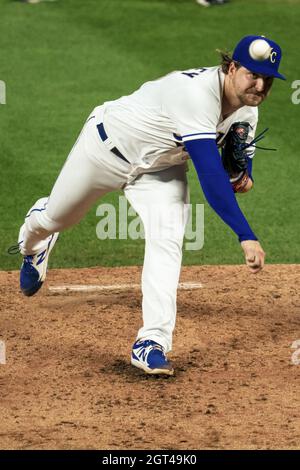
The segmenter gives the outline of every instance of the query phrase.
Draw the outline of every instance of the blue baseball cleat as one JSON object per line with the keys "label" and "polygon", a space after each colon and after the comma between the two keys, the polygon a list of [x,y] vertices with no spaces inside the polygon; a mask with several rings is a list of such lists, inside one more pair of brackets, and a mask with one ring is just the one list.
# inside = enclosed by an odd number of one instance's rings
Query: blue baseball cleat
{"label": "blue baseball cleat", "polygon": [[152,340],[137,340],[134,344],[132,349],[131,360],[131,364],[141,369],[148,374],[158,374],[173,375],[174,371],[172,365],[167,359],[165,354],[164,349],[161,345],[156,342]]}
{"label": "blue baseball cleat", "polygon": [[60,233],[54,233],[49,239],[46,249],[42,250],[36,254],[32,255],[24,256],[23,261],[21,268],[20,275],[20,287],[23,294],[27,296],[31,296],[35,294],[41,287],[46,277],[47,268],[49,255],[54,246],[59,234]]}

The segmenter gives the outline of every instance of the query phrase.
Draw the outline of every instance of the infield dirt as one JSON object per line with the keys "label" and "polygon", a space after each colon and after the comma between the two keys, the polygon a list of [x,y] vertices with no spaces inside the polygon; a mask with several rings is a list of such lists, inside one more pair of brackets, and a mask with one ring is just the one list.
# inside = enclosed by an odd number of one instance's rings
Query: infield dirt
{"label": "infield dirt", "polygon": [[203,266],[183,267],[181,277],[182,282],[202,283],[202,288],[178,291],[178,313],[173,348],[169,356],[175,368],[175,377],[149,377],[130,365],[130,350],[141,321],[141,293],[139,289],[96,291],[54,291],[49,289],[67,284],[96,285],[135,284],[140,282],[141,268],[102,268],[67,270],[50,270],[45,285],[35,297],[26,298],[19,292],[17,272],[0,272],[1,312],[0,338],[6,345],[6,364],[0,365],[1,414],[0,449],[261,449],[300,449],[300,395],[299,390],[300,354],[291,345],[300,338],[299,265],[268,265],[261,274],[251,275],[245,266]]}

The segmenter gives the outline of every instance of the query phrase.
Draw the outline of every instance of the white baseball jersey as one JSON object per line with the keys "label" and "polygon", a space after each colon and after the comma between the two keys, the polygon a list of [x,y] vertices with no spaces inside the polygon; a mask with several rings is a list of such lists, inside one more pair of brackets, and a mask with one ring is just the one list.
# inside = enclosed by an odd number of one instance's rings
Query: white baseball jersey
{"label": "white baseball jersey", "polygon": [[[215,139],[219,146],[233,123],[239,121],[248,121],[251,126],[248,138],[248,143],[254,138],[258,117],[257,107],[244,106],[225,119],[222,116],[222,97],[225,76],[220,67],[193,69],[182,71],[175,71],[159,79],[145,83],[136,91],[130,95],[104,104],[101,108],[101,116],[104,108],[104,114],[103,121],[106,132],[113,143],[132,165],[132,174],[136,175],[140,173],[156,171],[175,165],[182,164],[187,159],[187,154],[182,144],[188,140],[201,139]],[[254,154],[253,147],[247,152],[251,158]]]}

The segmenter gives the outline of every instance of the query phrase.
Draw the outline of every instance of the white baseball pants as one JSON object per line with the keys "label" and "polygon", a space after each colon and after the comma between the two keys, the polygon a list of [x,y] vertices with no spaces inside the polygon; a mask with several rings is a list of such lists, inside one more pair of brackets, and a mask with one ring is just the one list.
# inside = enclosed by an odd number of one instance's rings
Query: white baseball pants
{"label": "white baseball pants", "polygon": [[95,118],[88,120],[63,167],[49,197],[39,199],[29,211],[21,228],[19,238],[21,253],[25,255],[35,254],[45,247],[48,237],[55,232],[59,232],[79,222],[94,202],[108,192],[123,189],[126,197],[143,222],[145,235],[145,252],[142,278],[143,308],[143,325],[136,338],[152,339],[162,345],[168,353],[172,347],[172,334],[175,326],[176,314],[176,297],[181,265],[183,237],[188,217],[188,189],[185,165],[179,165],[158,172],[141,174],[133,182],[129,177],[131,165],[112,153],[100,139],[96,126]]}

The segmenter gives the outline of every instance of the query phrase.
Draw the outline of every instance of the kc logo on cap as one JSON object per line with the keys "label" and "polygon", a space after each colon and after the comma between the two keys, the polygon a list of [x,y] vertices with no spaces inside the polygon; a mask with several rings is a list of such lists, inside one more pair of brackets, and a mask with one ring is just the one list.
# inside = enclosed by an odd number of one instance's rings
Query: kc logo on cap
{"label": "kc logo on cap", "polygon": [[276,61],[277,52],[272,50],[272,52],[270,54],[270,61],[273,63],[277,62]]}

